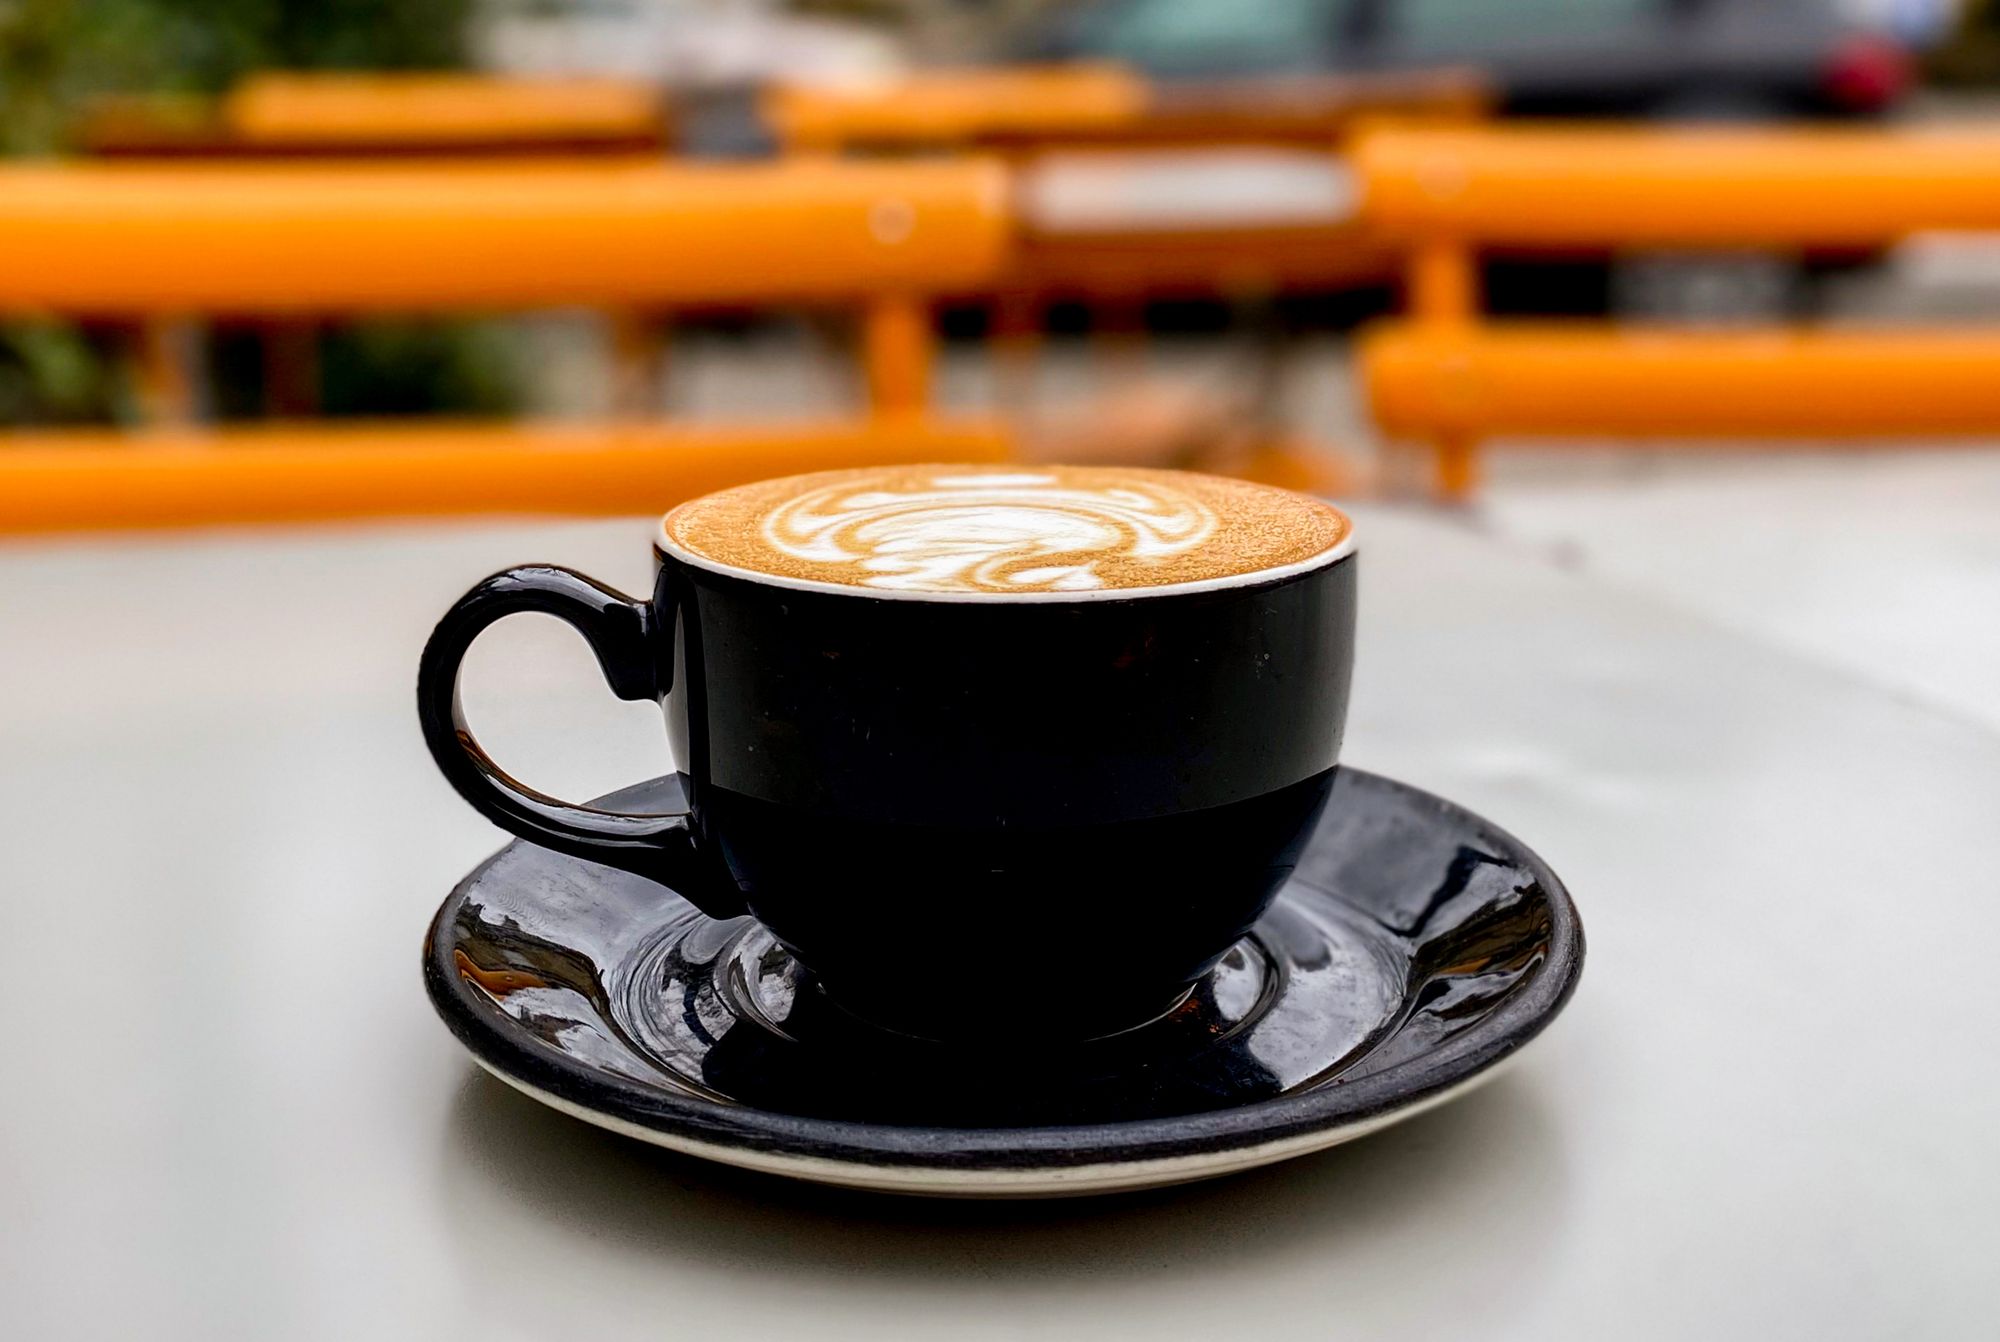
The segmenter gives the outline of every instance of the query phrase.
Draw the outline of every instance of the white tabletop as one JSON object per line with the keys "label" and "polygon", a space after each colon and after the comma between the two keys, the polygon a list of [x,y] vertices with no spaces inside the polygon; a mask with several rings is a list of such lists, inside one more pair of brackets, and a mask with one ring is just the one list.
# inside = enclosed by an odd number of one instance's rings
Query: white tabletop
{"label": "white tabletop", "polygon": [[[1461,1102],[1346,1148],[1212,1185],[1073,1204],[955,1204],[883,1200],[712,1170],[552,1115],[477,1074],[427,1008],[419,983],[418,940],[435,903],[498,839],[432,772],[413,719],[412,668],[430,619],[470,581],[510,561],[563,561],[630,587],[645,581],[645,523],[382,530],[0,547],[0,916],[7,1015],[0,1064],[0,1334],[11,1338],[698,1337],[1018,1337],[1945,1338],[1989,1335],[2000,1312],[1994,948],[2000,945],[2000,735],[1798,653],[1780,650],[1447,520],[1363,510],[1364,628],[1348,758],[1467,802],[1536,846],[1569,881],[1591,938],[1583,986],[1566,1014],[1507,1077]],[[667,767],[654,713],[610,700],[574,637],[526,620],[498,629],[473,657],[471,712],[496,755],[550,789],[585,795]]]}

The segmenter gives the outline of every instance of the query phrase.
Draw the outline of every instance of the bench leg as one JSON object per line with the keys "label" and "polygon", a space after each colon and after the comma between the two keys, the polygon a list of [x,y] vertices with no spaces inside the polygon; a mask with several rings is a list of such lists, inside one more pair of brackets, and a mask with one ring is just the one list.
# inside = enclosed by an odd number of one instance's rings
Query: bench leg
{"label": "bench leg", "polygon": [[608,314],[611,377],[610,408],[614,418],[650,418],[662,412],[662,392],[668,336],[667,321],[657,313],[623,310]]}
{"label": "bench leg", "polygon": [[869,407],[874,413],[909,413],[923,410],[929,399],[934,351],[934,340],[928,304],[914,295],[883,295],[871,302],[863,315],[863,354]]}
{"label": "bench leg", "polygon": [[1035,403],[1039,362],[1044,340],[1045,304],[1042,294],[1024,285],[1004,285],[993,299],[989,321],[989,343],[995,370],[995,402],[1005,413],[1025,415]]}
{"label": "bench leg", "polygon": [[1447,503],[1464,503],[1478,486],[1480,476],[1477,443],[1472,436],[1460,433],[1439,437],[1433,443],[1434,461],[1433,488],[1438,499]]}
{"label": "bench leg", "polygon": [[193,321],[180,318],[147,318],[133,333],[129,367],[138,414],[142,422],[155,426],[186,426],[202,418],[203,389],[200,330]]}

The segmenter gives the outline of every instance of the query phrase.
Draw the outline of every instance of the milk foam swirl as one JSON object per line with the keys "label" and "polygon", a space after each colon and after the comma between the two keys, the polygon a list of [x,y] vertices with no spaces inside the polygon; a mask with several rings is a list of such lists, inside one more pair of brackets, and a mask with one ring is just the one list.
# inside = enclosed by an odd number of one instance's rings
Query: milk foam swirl
{"label": "milk foam swirl", "polygon": [[682,502],[661,521],[662,555],[750,578],[816,590],[867,592],[880,599],[1070,603],[1230,584],[1286,575],[1298,566],[1338,560],[1352,548],[1350,523],[1336,509],[1309,496],[1263,484],[1196,473],[1123,466],[910,464],[852,468],[748,482]]}
{"label": "milk foam swirl", "polygon": [[1051,473],[940,473],[898,488],[846,481],[797,496],[770,510],[760,530],[767,545],[798,561],[858,568],[860,585],[886,589],[975,592],[1084,591],[1106,586],[1097,566],[1109,560],[1160,561],[1197,547],[1217,529],[1217,515],[1197,498],[1156,480],[1124,480],[1097,489],[1065,484]]}

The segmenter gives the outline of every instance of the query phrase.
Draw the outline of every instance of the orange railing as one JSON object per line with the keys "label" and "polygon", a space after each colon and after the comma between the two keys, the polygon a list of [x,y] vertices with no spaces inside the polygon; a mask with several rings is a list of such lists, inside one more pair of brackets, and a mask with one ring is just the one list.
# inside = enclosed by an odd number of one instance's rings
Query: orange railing
{"label": "orange railing", "polygon": [[781,86],[766,92],[761,109],[784,151],[793,155],[905,156],[974,151],[998,154],[1011,164],[1019,243],[999,283],[967,295],[988,301],[1003,400],[1022,403],[1050,304],[1075,300],[1093,310],[1092,328],[1128,369],[1146,301],[1161,299],[1222,299],[1262,332],[1246,405],[1235,413],[1265,459],[1287,462],[1279,478],[1320,488],[1352,488],[1353,475],[1318,446],[1300,442],[1280,424],[1285,327],[1271,306],[1280,296],[1390,282],[1396,273],[1397,249],[1360,222],[1345,150],[1362,128],[1380,123],[1458,125],[1483,118],[1492,100],[1483,79],[1457,69],[1336,77],[1155,83],[1113,65],[934,72],[845,87]]}
{"label": "orange railing", "polygon": [[1042,306],[1056,297],[1111,304],[1149,296],[1251,297],[1385,280],[1394,274],[1395,250],[1357,224],[1343,148],[1360,128],[1379,123],[1459,124],[1483,118],[1492,101],[1484,80],[1458,70],[1283,80],[1154,84],[1118,66],[942,71],[844,87],[781,85],[765,94],[761,110],[789,153],[897,154],[976,150],[1001,154],[1014,165],[1022,241],[998,295],[1000,327],[1014,333],[1034,326]]}
{"label": "orange railing", "polygon": [[[536,78],[460,73],[254,72],[221,96],[115,95],[93,101],[72,131],[77,148],[96,159],[145,160],[345,159],[359,161],[456,158],[658,162],[676,138],[671,102],[657,84],[610,77]],[[198,345],[186,329],[158,317],[128,330],[133,375],[149,405],[169,410],[190,400]],[[665,330],[655,313],[627,307],[607,308],[615,401],[624,413],[652,411]],[[310,409],[317,380],[310,320],[276,318],[258,322],[274,408],[294,413]]]}
{"label": "orange railing", "polygon": [[532,79],[464,74],[271,73],[254,74],[220,97],[118,96],[94,102],[74,131],[79,149],[96,156],[272,157],[442,155],[626,154],[658,156],[668,148],[674,132],[669,104],[657,86],[641,81],[606,78]]}
{"label": "orange railing", "polygon": [[1115,64],[949,70],[846,85],[777,84],[759,102],[765,120],[786,152],[886,153],[973,149],[1032,154],[1053,148],[1281,144],[1323,149],[1361,123],[1374,120],[1468,121],[1483,115],[1492,100],[1484,81],[1471,72],[1452,70],[1310,78],[1155,83]]}
{"label": "orange railing", "polygon": [[1012,237],[1002,167],[989,161],[920,163],[811,162],[713,167],[568,163],[472,165],[43,166],[0,169],[0,313],[155,318],[201,313],[280,316],[608,305],[850,308],[860,316],[865,417],[811,427],[688,429],[621,424],[566,431],[363,426],[132,436],[51,433],[0,438],[0,525],[13,528],[338,515],[355,511],[425,512],[522,505],[557,511],[655,505],[730,478],[874,459],[1001,457],[1010,449],[999,428],[943,422],[928,415],[932,295],[986,282],[1007,262]]}
{"label": "orange railing", "polygon": [[552,425],[372,424],[270,424],[208,432],[170,431],[135,437],[113,431],[65,432],[0,439],[0,533],[191,526],[239,522],[292,522],[391,515],[433,516],[484,513],[609,515],[658,510],[714,489],[784,474],[861,464],[1008,460],[1010,437],[994,425],[892,416],[864,422],[721,426],[645,424]]}
{"label": "orange railing", "polygon": [[873,302],[978,283],[1005,261],[1010,232],[1003,172],[997,164],[972,160],[905,164],[816,162],[713,166],[632,166],[558,162],[528,165],[23,166],[0,169],[0,310],[136,313],[212,311],[349,313],[449,309],[497,310],[624,301],[675,303]]}
{"label": "orange railing", "polygon": [[1035,68],[973,68],[831,85],[779,82],[758,99],[762,117],[785,153],[893,152],[958,150],[980,143],[1108,131],[1142,120],[1150,94],[1143,78],[1117,65]]}
{"label": "orange railing", "polygon": [[2000,330],[1725,330],[1486,321],[1480,311],[1477,263],[1482,249],[1873,249],[1928,229],[2000,230],[2000,139],[1988,134],[1899,131],[1682,130],[1383,131],[1364,138],[1355,156],[1367,222],[1407,248],[1409,317],[1369,332],[1360,350],[1360,372],[1371,411],[1385,434],[1431,445],[1440,493],[1460,497],[1474,486],[1479,445],[1501,435],[1834,437],[1891,434],[2000,433]]}

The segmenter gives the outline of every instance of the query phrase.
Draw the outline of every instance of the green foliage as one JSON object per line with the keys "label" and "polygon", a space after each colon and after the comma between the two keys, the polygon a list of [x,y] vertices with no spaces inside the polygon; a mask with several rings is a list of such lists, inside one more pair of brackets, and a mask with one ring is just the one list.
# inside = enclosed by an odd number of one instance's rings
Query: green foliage
{"label": "green foliage", "polygon": [[0,0],[0,154],[40,153],[56,148],[79,103],[94,93],[121,88],[169,87],[159,79],[158,15],[145,3],[102,4],[99,0]]}
{"label": "green foliage", "polygon": [[59,146],[63,128],[84,99],[101,92],[215,92],[255,69],[383,69],[450,68],[464,65],[466,29],[474,0],[98,0],[0,0],[0,152],[38,152]]}
{"label": "green foliage", "polygon": [[156,13],[170,37],[174,68],[197,89],[219,89],[252,69],[388,69],[451,68],[465,63],[464,37],[472,0],[316,0],[312,3],[286,3],[282,0],[115,0],[115,4],[140,6]]}
{"label": "green foliage", "polygon": [[469,323],[380,322],[328,330],[320,342],[321,399],[324,414],[373,416],[432,413],[501,414],[516,407],[504,334],[489,325]]}
{"label": "green foliage", "polygon": [[76,327],[51,323],[18,323],[0,328],[0,423],[72,423],[106,419],[112,416],[114,389],[99,350]]}
{"label": "green foliage", "polygon": [[[0,0],[0,155],[44,154],[58,150],[86,100],[108,92],[216,92],[256,69],[409,69],[462,67],[470,0]],[[328,334],[323,378],[329,410],[369,413],[498,410],[508,404],[505,352],[491,331],[436,322],[424,327],[367,328]],[[109,418],[120,396],[116,376],[95,345],[72,326],[0,323],[0,423]],[[255,401],[254,386],[222,385],[217,400],[229,406]]]}

